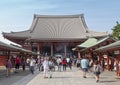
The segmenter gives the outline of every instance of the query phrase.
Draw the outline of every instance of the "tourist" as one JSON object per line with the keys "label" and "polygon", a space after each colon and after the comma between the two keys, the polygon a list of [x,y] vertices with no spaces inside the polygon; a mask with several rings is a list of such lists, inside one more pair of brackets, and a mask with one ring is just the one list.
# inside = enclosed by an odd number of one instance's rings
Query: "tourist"
{"label": "tourist", "polygon": [[9,76],[11,73],[12,68],[12,64],[10,59],[11,58],[7,59],[6,64],[6,76]]}
{"label": "tourist", "polygon": [[49,66],[48,58],[46,56],[43,62],[43,66],[44,74],[44,78],[48,78],[48,74]]}
{"label": "tourist", "polygon": [[49,60],[49,70],[50,78],[52,78],[52,72],[54,68],[54,63],[52,57],[50,57]]}
{"label": "tourist", "polygon": [[21,62],[23,71],[25,71],[26,61],[25,57],[23,57]]}
{"label": "tourist", "polygon": [[91,72],[92,72],[93,63],[93,59],[91,57],[89,60],[88,70]]}
{"label": "tourist", "polygon": [[67,66],[69,66],[70,58],[68,57],[66,58]]}
{"label": "tourist", "polygon": [[21,61],[19,56],[17,56],[15,60],[15,72],[17,73],[19,69]]}
{"label": "tourist", "polygon": [[27,56],[26,63],[27,67],[28,66],[30,72],[30,60],[29,56]]}
{"label": "tourist", "polygon": [[63,71],[66,71],[66,68],[67,62],[65,57],[62,61],[63,69]]}
{"label": "tourist", "polygon": [[96,82],[100,81],[99,80],[99,76],[101,73],[101,67],[99,63],[97,62],[99,61],[96,61],[94,62],[93,71],[95,75]]}
{"label": "tourist", "polygon": [[83,74],[83,78],[86,78],[86,73],[88,70],[88,64],[89,64],[87,59],[85,58],[87,57],[83,57],[83,59],[81,61],[81,66]]}
{"label": "tourist", "polygon": [[80,58],[77,58],[76,63],[77,68],[81,67],[80,66],[81,61]]}
{"label": "tourist", "polygon": [[58,57],[56,61],[57,61],[58,71],[60,71],[61,73],[62,61],[61,57]]}
{"label": "tourist", "polygon": [[72,68],[72,59],[71,57],[68,63],[68,65],[71,71]]}
{"label": "tourist", "polygon": [[38,62],[37,66],[38,65],[39,72],[40,70],[41,72],[41,65],[42,67],[41,61],[41,57],[39,57],[38,60],[37,64]]}
{"label": "tourist", "polygon": [[34,73],[35,62],[36,62],[34,58],[33,59],[33,55],[30,60],[30,70],[33,75]]}

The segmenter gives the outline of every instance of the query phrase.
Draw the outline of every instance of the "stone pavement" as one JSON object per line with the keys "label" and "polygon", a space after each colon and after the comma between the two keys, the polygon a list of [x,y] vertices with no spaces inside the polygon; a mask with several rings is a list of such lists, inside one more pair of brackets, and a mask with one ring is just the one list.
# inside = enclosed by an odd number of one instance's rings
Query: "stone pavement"
{"label": "stone pavement", "polygon": [[29,70],[27,69],[24,71],[23,72],[21,68],[20,71],[17,73],[12,73],[10,76],[6,77],[6,70],[0,70],[0,85],[10,85],[20,80],[30,74]]}
{"label": "stone pavement", "polygon": [[71,70],[68,68],[67,67],[67,71],[57,72],[58,71],[54,72],[53,73],[53,78],[46,78],[46,80],[43,76],[43,72],[36,71],[35,74],[30,74],[26,76],[18,81],[12,84],[13,85],[116,85],[120,84],[120,78],[118,78],[115,76],[115,72],[108,72],[106,71],[101,74],[100,82],[96,83],[93,73],[89,72],[88,74],[87,72],[87,78],[82,78],[82,71],[79,69],[75,67]]}

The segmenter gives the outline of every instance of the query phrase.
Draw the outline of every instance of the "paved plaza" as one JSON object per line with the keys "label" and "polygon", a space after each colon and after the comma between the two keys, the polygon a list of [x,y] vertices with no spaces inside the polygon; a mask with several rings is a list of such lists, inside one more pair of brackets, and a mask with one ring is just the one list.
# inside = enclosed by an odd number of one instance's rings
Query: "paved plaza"
{"label": "paved plaza", "polygon": [[[88,74],[87,72],[87,78],[82,78],[82,71],[79,69],[75,67],[71,70],[68,68],[67,67],[67,71],[58,72],[58,71],[53,72],[53,78],[44,78],[43,76],[43,72],[35,71],[35,74],[30,74],[28,73],[27,75],[27,72],[23,74],[22,75],[23,71],[20,75],[18,72],[19,75],[17,77],[15,76],[7,78],[6,77],[6,81],[5,83],[5,78],[2,80],[0,80],[0,85],[119,85],[120,83],[120,78],[119,78],[115,76],[115,72],[108,72],[106,71],[101,74],[101,78],[99,82],[97,83],[96,83],[93,73],[89,72]],[[24,75],[26,76],[21,76]],[[7,82],[9,83],[6,83]]]}

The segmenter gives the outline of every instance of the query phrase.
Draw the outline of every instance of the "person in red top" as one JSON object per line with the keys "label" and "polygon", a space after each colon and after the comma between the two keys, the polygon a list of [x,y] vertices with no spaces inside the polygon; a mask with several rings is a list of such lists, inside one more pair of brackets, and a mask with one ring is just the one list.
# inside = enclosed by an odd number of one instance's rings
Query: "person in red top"
{"label": "person in red top", "polygon": [[65,58],[62,60],[63,70],[64,71],[66,71],[66,66],[67,62]]}
{"label": "person in red top", "polygon": [[19,57],[16,57],[15,62],[15,67],[16,71],[14,72],[18,72],[20,64],[21,61]]}

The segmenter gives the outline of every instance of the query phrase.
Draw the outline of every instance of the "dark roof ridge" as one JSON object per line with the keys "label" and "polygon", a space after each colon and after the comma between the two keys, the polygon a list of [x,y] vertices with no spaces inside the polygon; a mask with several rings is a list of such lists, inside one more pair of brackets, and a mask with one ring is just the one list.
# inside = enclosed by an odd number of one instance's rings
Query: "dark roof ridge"
{"label": "dark roof ridge", "polygon": [[34,14],[34,18],[37,18],[35,17],[40,18],[68,18],[81,17],[85,15],[83,14],[79,14],[67,15],[69,14],[61,15],[44,15]]}

